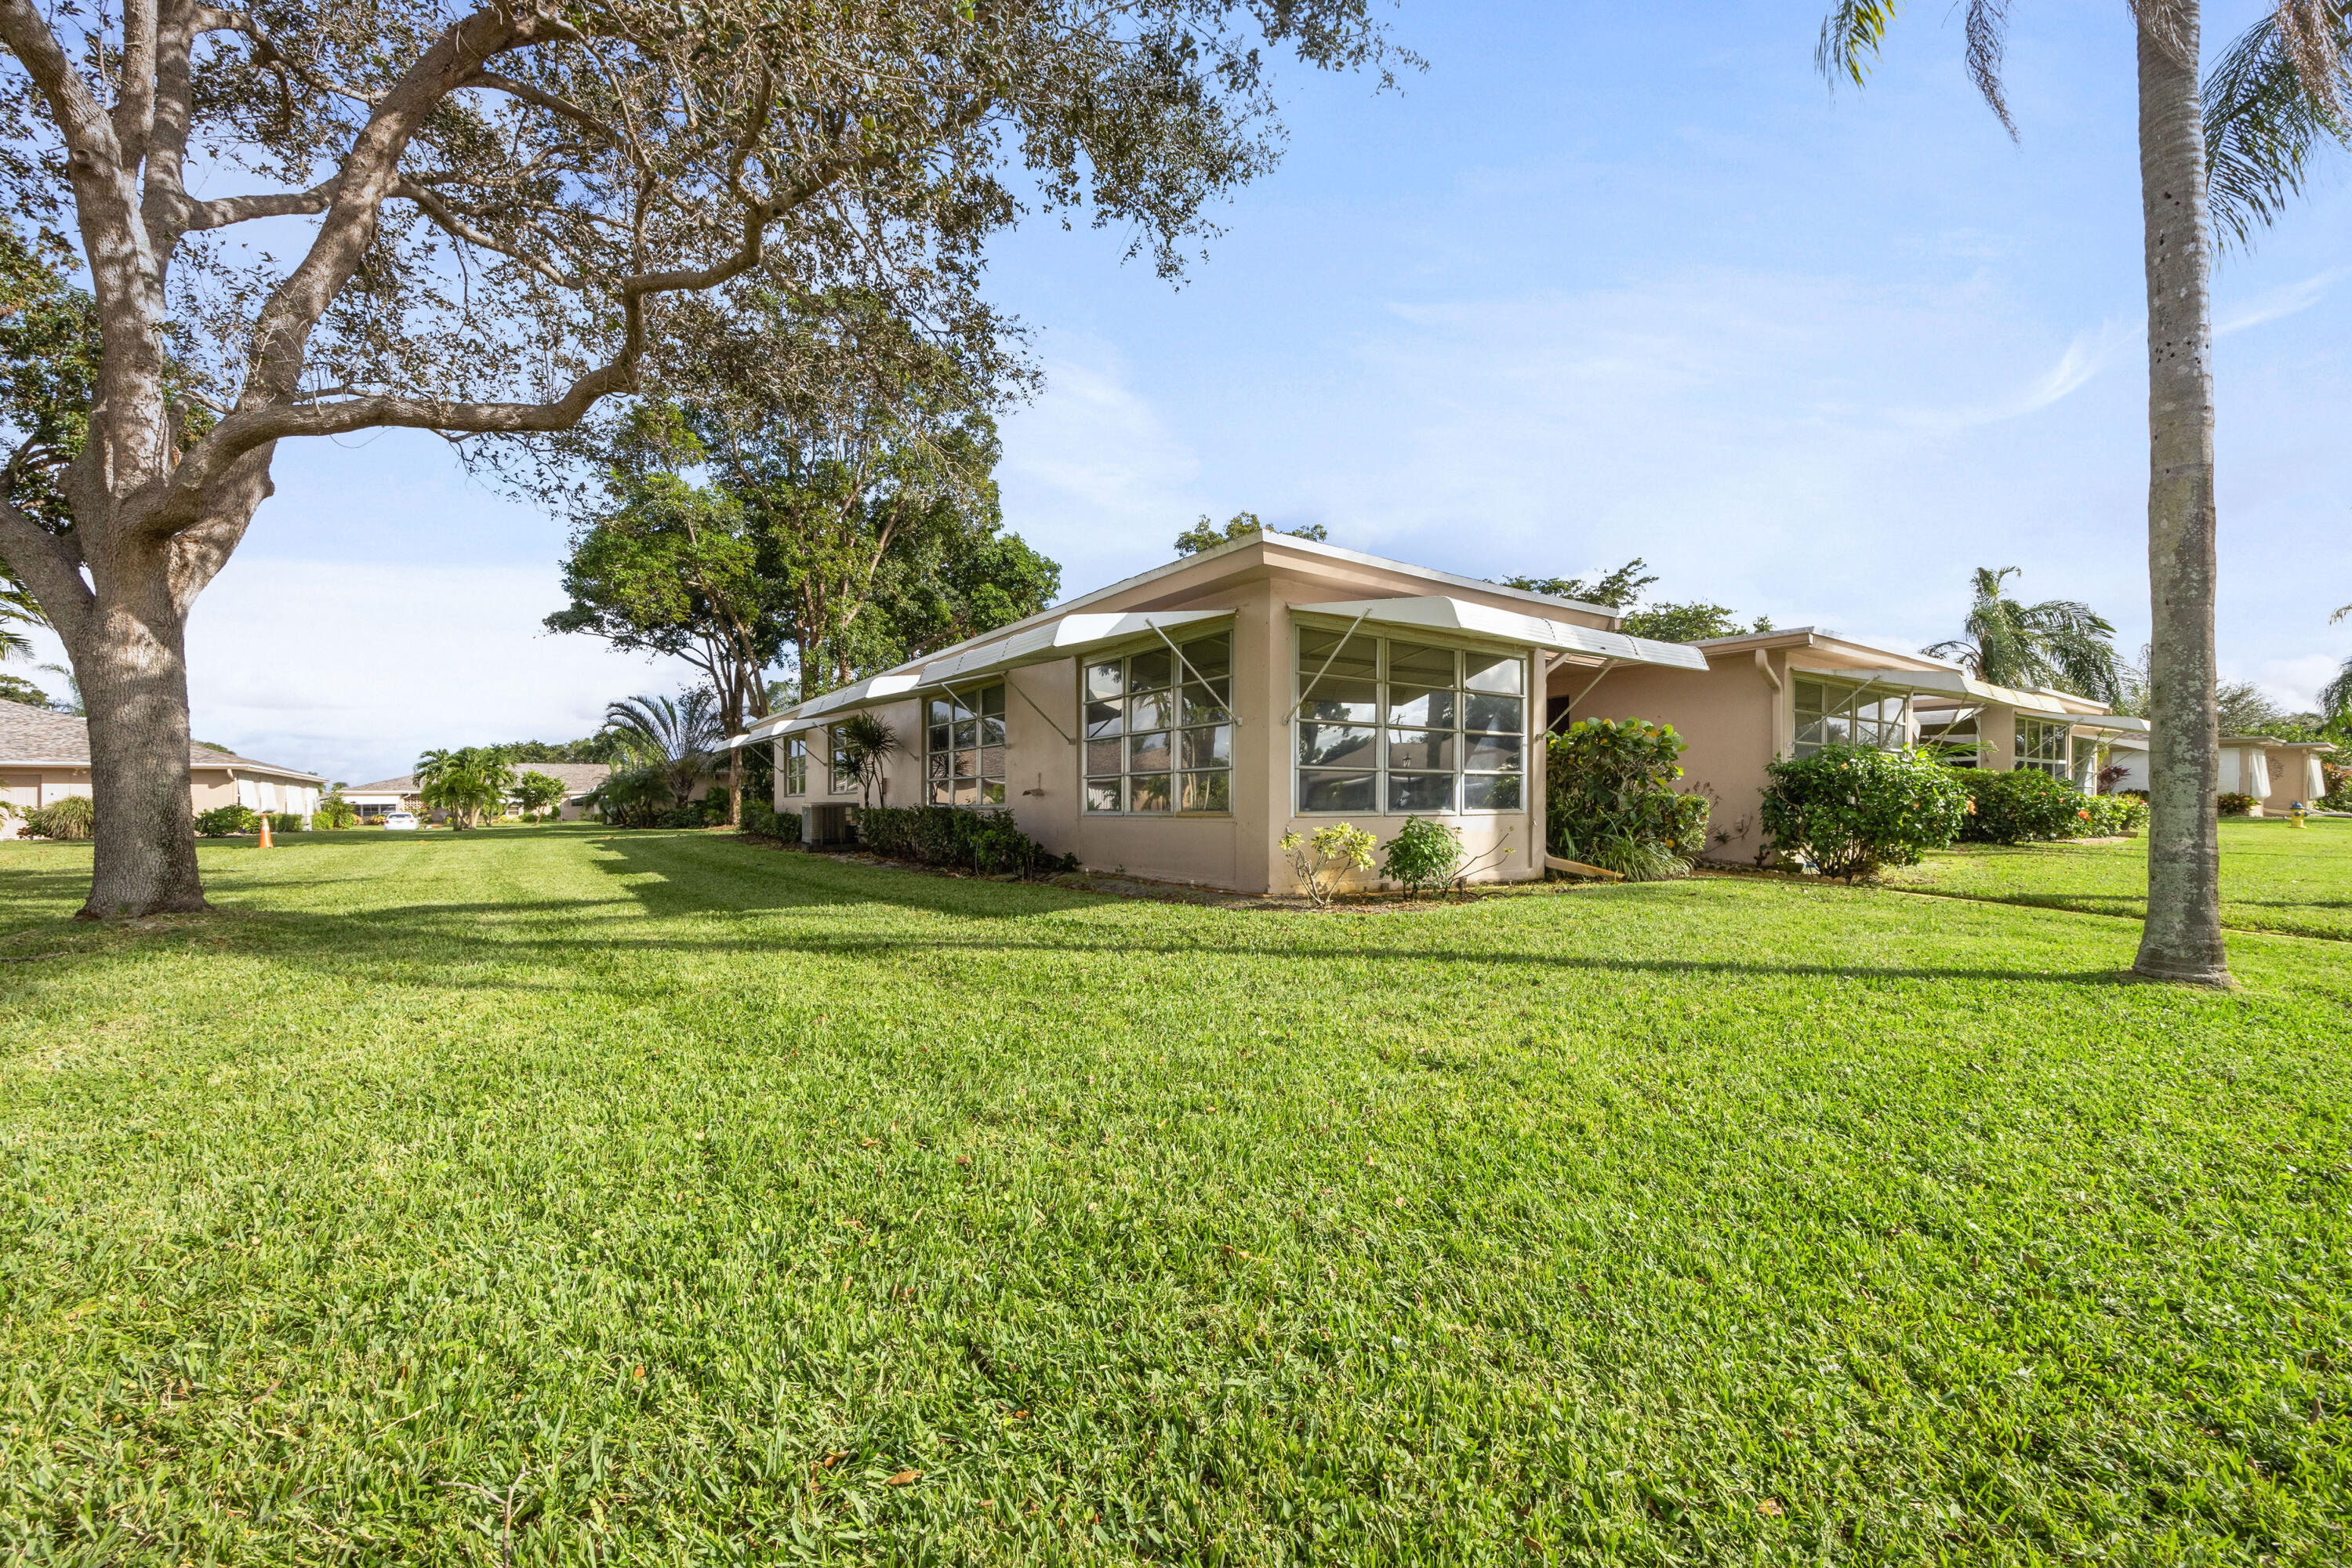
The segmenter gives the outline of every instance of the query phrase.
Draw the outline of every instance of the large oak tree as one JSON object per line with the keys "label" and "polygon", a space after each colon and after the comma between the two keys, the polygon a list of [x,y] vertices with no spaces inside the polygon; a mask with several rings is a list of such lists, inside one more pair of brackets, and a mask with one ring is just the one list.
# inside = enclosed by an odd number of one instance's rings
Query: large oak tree
{"label": "large oak tree", "polygon": [[718,0],[688,7],[644,0],[270,0],[242,9],[172,0],[58,6],[0,0],[0,179],[21,217],[71,231],[86,269],[102,340],[84,445],[54,472],[69,517],[50,521],[0,495],[0,549],[68,647],[89,710],[98,835],[89,915],[201,908],[190,821],[184,622],[267,498],[278,443],[398,426],[437,431],[458,442],[564,429],[666,360],[689,357],[698,296],[720,313],[746,281],[803,294],[865,289],[909,320],[951,322],[970,313],[984,240],[1030,208],[1118,227],[1163,271],[1176,272],[1209,201],[1268,167],[1277,133],[1268,65],[1278,51],[1321,68],[1384,67],[1390,49],[1366,0]]}

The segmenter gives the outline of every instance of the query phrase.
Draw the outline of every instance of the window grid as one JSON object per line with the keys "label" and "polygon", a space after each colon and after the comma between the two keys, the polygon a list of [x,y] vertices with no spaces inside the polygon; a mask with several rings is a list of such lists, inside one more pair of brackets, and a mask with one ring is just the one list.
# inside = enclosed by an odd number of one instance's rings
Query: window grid
{"label": "window grid", "polygon": [[2071,724],[2021,717],[2016,721],[2014,768],[2018,770],[2036,769],[2063,780],[2071,777]]}
{"label": "window grid", "polygon": [[1300,627],[1297,668],[1296,808],[1301,815],[1458,815],[1517,812],[1524,805],[1526,660],[1524,657],[1356,634]]}
{"label": "window grid", "polygon": [[830,754],[830,793],[836,795],[857,794],[860,789],[858,772],[851,759],[840,727],[829,727],[827,731]]}
{"label": "window grid", "polygon": [[1231,710],[1232,637],[1228,631],[1181,642],[1181,658],[1165,643],[1118,658],[1093,661],[1084,667],[1084,810],[1093,815],[1221,814],[1230,812],[1234,730]]}
{"label": "window grid", "polygon": [[1956,748],[1947,755],[1947,766],[1971,770],[1981,765],[1981,742],[1979,710],[1959,710],[1957,718],[1948,710],[1925,710],[1920,713],[1920,741]]}
{"label": "window grid", "polygon": [[962,692],[952,692],[926,700],[926,801],[934,805],[1003,805],[1005,802],[1005,686],[1001,682]]}
{"label": "window grid", "polygon": [[1909,743],[1909,693],[1896,693],[1857,701],[1870,688],[1816,680],[1794,680],[1794,755],[1802,759],[1833,744],[1884,750],[1900,750]]}
{"label": "window grid", "polygon": [[803,736],[795,735],[786,738],[782,793],[788,796],[804,796],[807,793],[808,751],[807,743]]}

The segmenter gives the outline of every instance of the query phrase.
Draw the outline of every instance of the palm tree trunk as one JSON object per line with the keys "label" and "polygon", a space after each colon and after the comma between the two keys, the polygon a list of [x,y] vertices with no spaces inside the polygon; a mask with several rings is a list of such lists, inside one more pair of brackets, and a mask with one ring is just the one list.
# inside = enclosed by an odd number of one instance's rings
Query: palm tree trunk
{"label": "palm tree trunk", "polygon": [[2215,552],[2214,411],[2210,295],[2211,244],[2198,74],[2200,20],[2197,0],[2180,0],[2176,47],[2168,47],[2143,23],[2137,30],[2141,158],[2148,318],[2150,470],[2148,536],[2152,616],[2151,809],[2147,912],[2135,971],[2150,978],[2216,985],[2230,984],[2220,919],[2217,796],[2219,766],[2214,654]]}

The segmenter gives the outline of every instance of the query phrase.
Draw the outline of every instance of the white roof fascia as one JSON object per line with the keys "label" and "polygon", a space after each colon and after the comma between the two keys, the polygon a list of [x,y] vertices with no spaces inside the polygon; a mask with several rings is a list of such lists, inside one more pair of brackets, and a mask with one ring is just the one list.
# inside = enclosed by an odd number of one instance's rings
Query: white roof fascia
{"label": "white roof fascia", "polygon": [[1199,611],[1160,611],[1066,615],[1048,623],[925,664],[920,670],[920,684],[929,687],[1071,656],[1082,650],[1165,629],[1234,616],[1234,609]]}
{"label": "white roof fascia", "polygon": [[1433,595],[1292,605],[1291,610],[1343,619],[1360,619],[1376,624],[1465,632],[1521,645],[1560,649],[1592,660],[1656,665],[1706,670],[1706,656],[1695,647],[1628,637],[1442,595]]}

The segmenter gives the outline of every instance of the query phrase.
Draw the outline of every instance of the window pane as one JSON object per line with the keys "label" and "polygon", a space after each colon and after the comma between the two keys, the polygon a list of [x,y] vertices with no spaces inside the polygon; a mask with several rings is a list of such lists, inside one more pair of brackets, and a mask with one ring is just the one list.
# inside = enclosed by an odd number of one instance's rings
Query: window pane
{"label": "window pane", "polygon": [[935,805],[948,805],[951,800],[949,784],[943,779],[934,779],[928,784],[928,799],[929,804]]}
{"label": "window pane", "polygon": [[1522,706],[1518,698],[1472,694],[1465,698],[1464,728],[1475,731],[1517,733],[1522,728]]}
{"label": "window pane", "polygon": [[1303,812],[1366,812],[1373,808],[1375,776],[1372,773],[1300,773],[1299,777],[1299,809]]}
{"label": "window pane", "polygon": [[1825,689],[1819,682],[1799,680],[1794,683],[1794,701],[1797,711],[1801,715],[1818,715],[1825,710]]}
{"label": "window pane", "polygon": [[959,749],[968,748],[978,744],[978,721],[971,719],[961,719],[953,725],[953,745]]}
{"label": "window pane", "polygon": [[1230,810],[1230,773],[1223,771],[1185,773],[1182,777],[1182,791],[1180,809],[1186,812],[1224,812]]}
{"label": "window pane", "polygon": [[927,758],[927,777],[939,778],[947,776],[950,758],[946,751],[933,751]]}
{"label": "window pane", "polygon": [[[1401,685],[1391,682],[1388,692],[1387,719],[1392,724],[1428,728],[1452,728],[1454,723],[1455,694],[1450,686],[1441,689]],[[1491,702],[1498,700],[1490,698],[1478,700]]]}
{"label": "window pane", "polygon": [[953,773],[958,779],[967,779],[978,775],[977,752],[971,750],[960,750],[953,754]]}
{"label": "window pane", "polygon": [[1343,764],[1369,767],[1374,762],[1375,731],[1370,728],[1325,724],[1301,723],[1298,727],[1299,763],[1308,766]]}
{"label": "window pane", "polygon": [[1117,812],[1120,810],[1121,781],[1116,778],[1098,780],[1089,780],[1085,787],[1085,809],[1089,812]]}
{"label": "window pane", "polygon": [[1134,654],[1129,660],[1129,691],[1165,688],[1172,684],[1173,657],[1171,651],[1164,646]]}
{"label": "window pane", "polygon": [[1113,660],[1089,667],[1087,678],[1087,694],[1089,699],[1097,700],[1114,699],[1123,694],[1125,687],[1121,661]]}
{"label": "window pane", "polygon": [[1824,722],[1817,718],[1809,721],[1801,721],[1795,730],[1794,740],[1797,746],[1817,749],[1823,744]]}
{"label": "window pane", "polygon": [[1377,644],[1373,637],[1360,636],[1348,638],[1344,649],[1340,646],[1340,633],[1303,628],[1299,632],[1300,672],[1310,678],[1324,668],[1328,658],[1330,661],[1325,679],[1362,679],[1368,681],[1377,677]]}
{"label": "window pane", "polygon": [[950,703],[945,698],[934,698],[928,700],[926,706],[928,724],[936,727],[944,726],[950,721]]}
{"label": "window pane", "polygon": [[1180,646],[1193,677],[1213,681],[1229,674],[1232,667],[1231,637],[1227,632],[1182,643]]}
{"label": "window pane", "polygon": [[1453,688],[1456,683],[1455,655],[1454,649],[1404,642],[1391,642],[1389,649],[1389,679],[1393,683],[1413,686]]}
{"label": "window pane", "polygon": [[1204,684],[1198,681],[1188,681],[1182,689],[1182,721],[1190,723],[1230,717],[1230,680],[1220,679]]}
{"label": "window pane", "polygon": [[1850,722],[1843,714],[1832,714],[1822,721],[1821,727],[1824,743],[1832,745],[1849,745],[1853,742]]}
{"label": "window pane", "polygon": [[1146,734],[1139,733],[1129,737],[1130,769],[1136,772],[1165,772],[1172,765],[1171,739],[1170,731],[1160,731]]}
{"label": "window pane", "polygon": [[1169,692],[1154,692],[1129,698],[1129,728],[1131,732],[1162,729],[1170,726],[1172,721],[1172,697]]}
{"label": "window pane", "polygon": [[1087,744],[1087,773],[1095,776],[1115,775],[1122,772],[1123,742],[1116,739],[1106,741],[1092,741]]}
{"label": "window pane", "polygon": [[1517,656],[1494,656],[1465,652],[1463,686],[1469,690],[1516,695],[1523,693],[1524,661]]}
{"label": "window pane", "polygon": [[1506,774],[1465,774],[1464,781],[1465,810],[1517,811],[1522,804],[1522,779],[1518,773]]}
{"label": "window pane", "polygon": [[1443,812],[1452,810],[1454,776],[1450,773],[1391,773],[1388,781],[1388,809],[1391,812]]}
{"label": "window pane", "polygon": [[1369,724],[1376,721],[1377,687],[1373,681],[1327,678],[1314,687],[1311,698],[1301,709],[1301,716],[1307,720]]}
{"label": "window pane", "polygon": [[1186,730],[1182,734],[1181,765],[1188,769],[1197,769],[1229,766],[1232,759],[1232,729],[1228,726]]}
{"label": "window pane", "polygon": [[982,715],[1001,718],[1006,711],[1006,689],[1001,684],[988,687],[979,693],[979,707]]}
{"label": "window pane", "polygon": [[942,723],[930,727],[927,735],[927,751],[935,753],[944,752],[951,748],[950,729],[947,724]]}
{"label": "window pane", "polygon": [[1118,703],[1090,702],[1087,708],[1087,735],[1090,738],[1115,736],[1122,732],[1122,705]]}
{"label": "window pane", "polygon": [[961,806],[970,806],[976,804],[976,780],[965,778],[953,782],[952,804]]}
{"label": "window pane", "polygon": [[1130,780],[1129,811],[1137,813],[1164,813],[1171,809],[1170,774],[1163,773],[1136,774]]}
{"label": "window pane", "polygon": [[981,764],[981,773],[983,777],[1001,780],[1004,776],[1005,767],[1005,751],[1000,746],[982,748],[980,753]]}
{"label": "window pane", "polygon": [[980,721],[981,744],[999,747],[1005,742],[1005,721],[1001,715],[993,717],[984,717]]}
{"label": "window pane", "polygon": [[1391,730],[1388,737],[1388,766],[1392,770],[1451,772],[1454,765],[1454,733],[1448,730]]}
{"label": "window pane", "polygon": [[1521,765],[1521,738],[1517,736],[1483,735],[1465,736],[1464,767],[1471,770],[1499,772],[1518,770]]}
{"label": "window pane", "polygon": [[980,788],[980,804],[985,805],[1003,805],[1005,799],[1005,784],[1001,777],[982,780]]}

